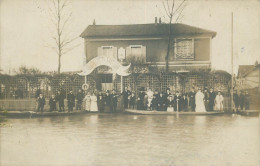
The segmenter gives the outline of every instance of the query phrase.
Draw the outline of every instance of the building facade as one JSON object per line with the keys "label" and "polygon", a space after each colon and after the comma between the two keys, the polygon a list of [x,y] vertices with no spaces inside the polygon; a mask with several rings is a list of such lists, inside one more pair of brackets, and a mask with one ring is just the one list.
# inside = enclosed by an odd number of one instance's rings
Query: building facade
{"label": "building facade", "polygon": [[[127,87],[134,91],[141,89],[152,88],[153,90],[164,91],[169,88],[173,91],[180,90],[183,94],[189,91],[194,87],[199,87],[203,88],[210,87],[227,92],[230,80],[227,76],[227,74],[211,73],[211,44],[213,39],[216,35],[216,32],[195,27],[183,24],[172,24],[170,27],[169,24],[154,23],[154,24],[115,25],[90,25],[84,30],[80,36],[84,39],[86,60],[86,63],[100,56],[109,57],[119,62],[123,65],[131,64],[130,71],[131,75],[122,78],[122,82],[120,76],[113,74],[109,67],[97,67],[89,77],[92,77],[96,84],[96,89],[103,90],[115,88],[118,92],[122,87]],[[165,72],[166,64],[166,58],[168,45],[169,43],[169,56],[168,60],[169,68],[168,72]],[[171,27],[171,33],[168,32]]]}

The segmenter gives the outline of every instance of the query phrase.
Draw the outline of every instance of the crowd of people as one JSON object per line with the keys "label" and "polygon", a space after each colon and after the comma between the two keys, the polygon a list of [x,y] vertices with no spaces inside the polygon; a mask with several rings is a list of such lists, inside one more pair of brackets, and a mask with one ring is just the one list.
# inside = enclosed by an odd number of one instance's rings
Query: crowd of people
{"label": "crowd of people", "polygon": [[[201,90],[199,87],[196,92],[194,87],[189,93],[182,94],[178,91],[174,92],[176,93],[171,92],[169,88],[164,92],[153,91],[150,87],[146,92],[143,88],[137,93],[130,91],[126,86],[124,90],[121,94],[117,94],[115,90],[110,91],[108,90],[104,93],[101,92],[97,93],[92,93],[88,92],[85,94],[80,88],[75,96],[71,90],[66,96],[66,92],[62,89],[58,91],[56,95],[52,95],[49,101],[49,105],[50,111],[56,111],[65,112],[65,105],[64,100],[67,99],[67,104],[68,112],[72,112],[74,109],[78,110],[82,110],[94,112],[98,111],[103,112],[116,112],[118,103],[118,97],[120,97],[123,103],[124,108],[127,109],[148,110],[165,111],[171,112],[176,111],[184,111],[201,112],[220,111],[224,111],[224,98],[220,90],[216,92],[211,87],[209,91],[207,89]],[[240,93],[239,96],[236,91],[234,94],[234,103],[237,110],[240,108],[241,110],[245,109],[249,109],[250,101],[250,96],[248,92],[244,93]],[[38,111],[44,111],[45,99],[42,93],[38,92],[36,93],[38,104]],[[56,106],[58,102],[58,110]]]}
{"label": "crowd of people", "polygon": [[235,105],[236,111],[241,110],[249,110],[250,108],[250,102],[251,98],[249,92],[247,91],[243,92],[245,91],[240,91],[239,95],[237,92],[238,91],[234,91],[233,97],[234,105]]}
{"label": "crowd of people", "polygon": [[[95,92],[92,93],[88,92],[85,94],[80,88],[75,96],[73,93],[73,91],[71,91],[66,95],[65,91],[61,89],[61,90],[57,91],[57,95],[51,95],[50,99],[49,100],[49,110],[50,112],[54,111],[65,112],[65,99],[67,99],[67,104],[68,112],[73,112],[75,106],[76,110],[82,110],[94,112],[100,111],[101,112],[105,111],[108,112],[116,112],[118,99],[117,100],[118,95],[117,95],[115,90],[112,90],[112,91],[111,95],[109,90],[105,92],[107,93],[103,94],[100,92],[97,96]],[[43,112],[44,110],[44,106],[46,105],[46,101],[44,96],[43,95],[40,91],[36,91],[37,107],[37,111],[39,112]],[[57,105],[58,103],[58,107],[57,109]]]}
{"label": "crowd of people", "polygon": [[223,111],[224,107],[223,106],[224,97],[219,90],[216,94],[212,87],[208,93],[208,89],[204,89],[203,93],[199,87],[196,92],[194,87],[191,92],[182,94],[178,91],[175,93],[170,92],[170,89],[168,88],[165,93],[156,91],[153,92],[151,88],[148,89],[148,91],[140,91],[137,97],[135,96],[135,92],[131,92],[126,87],[123,93],[122,92],[124,105],[125,110],[127,108],[141,110],[147,110],[166,111],[170,112],[177,111],[191,111],[195,112],[218,111]]}

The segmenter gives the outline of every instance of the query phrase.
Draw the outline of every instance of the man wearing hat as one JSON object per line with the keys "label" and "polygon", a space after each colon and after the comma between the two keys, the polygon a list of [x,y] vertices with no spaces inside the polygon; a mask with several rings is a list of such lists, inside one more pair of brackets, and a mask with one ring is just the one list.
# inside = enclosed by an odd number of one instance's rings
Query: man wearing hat
{"label": "man wearing hat", "polygon": [[180,91],[177,91],[175,96],[174,97],[174,111],[181,111],[181,96],[179,92]]}
{"label": "man wearing hat", "polygon": [[205,88],[204,91],[204,102],[205,108],[208,113],[209,110],[209,94],[207,88]]}
{"label": "man wearing hat", "polygon": [[195,105],[196,107],[195,102],[195,97],[196,93],[193,87],[192,90],[189,94],[189,105],[191,108],[192,112],[195,112]]}
{"label": "man wearing hat", "polygon": [[111,91],[107,90],[105,95],[104,98],[104,111],[106,112],[110,112],[112,106],[111,105],[111,97],[110,92]]}
{"label": "man wearing hat", "polygon": [[209,111],[214,111],[214,103],[216,95],[214,91],[213,92],[213,88],[210,88],[209,97]]}
{"label": "man wearing hat", "polygon": [[73,107],[75,106],[75,96],[71,90],[67,96],[68,107],[68,111],[71,112],[73,111]]}
{"label": "man wearing hat", "polygon": [[239,97],[237,93],[237,90],[235,90],[233,94],[233,100],[235,107],[236,111],[238,111],[239,105]]}
{"label": "man wearing hat", "polygon": [[167,102],[167,112],[173,112],[174,110],[174,103],[173,96],[171,95],[169,95]]}
{"label": "man wearing hat", "polygon": [[129,104],[128,99],[131,94],[131,93],[126,86],[124,90],[122,93],[123,97],[123,101],[124,107],[126,110],[128,107],[128,102]]}
{"label": "man wearing hat", "polygon": [[113,88],[111,96],[111,110],[112,112],[116,112],[118,99],[117,100],[117,95],[115,90]]}

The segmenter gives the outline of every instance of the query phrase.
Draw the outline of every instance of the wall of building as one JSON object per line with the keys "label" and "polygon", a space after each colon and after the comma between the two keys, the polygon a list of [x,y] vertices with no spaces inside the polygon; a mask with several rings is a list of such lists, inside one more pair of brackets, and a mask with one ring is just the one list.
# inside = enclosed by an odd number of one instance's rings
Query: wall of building
{"label": "wall of building", "polygon": [[209,61],[210,59],[210,39],[208,38],[197,38],[194,43],[195,59],[197,61]]}
{"label": "wall of building", "polygon": [[[110,40],[104,41],[85,40],[85,46],[86,60],[88,61],[97,56],[98,54],[98,47],[105,46],[113,46],[118,48],[123,47],[121,48],[125,48],[131,45],[141,45],[146,47],[146,62],[165,62],[165,57],[167,53],[167,46],[168,42],[167,39],[153,39],[149,40]],[[194,61],[209,61],[210,59],[210,38],[198,38],[194,39],[194,52],[195,54]],[[173,49],[171,49],[170,54],[169,60],[171,61],[175,61],[176,59],[175,58]]]}

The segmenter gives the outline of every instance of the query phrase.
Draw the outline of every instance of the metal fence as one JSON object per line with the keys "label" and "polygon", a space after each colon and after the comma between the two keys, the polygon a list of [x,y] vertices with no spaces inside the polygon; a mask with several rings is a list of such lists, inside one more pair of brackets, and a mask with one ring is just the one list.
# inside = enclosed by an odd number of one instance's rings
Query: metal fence
{"label": "metal fence", "polygon": [[[182,93],[186,93],[191,91],[191,88],[208,88],[212,87],[216,90],[221,90],[225,95],[229,94],[231,85],[230,82],[230,76],[226,74],[219,73],[207,74],[188,74],[190,73],[182,74],[175,73],[173,74],[162,74],[147,73],[143,74],[133,74],[129,76],[123,78],[123,87],[127,87],[133,91],[137,92],[141,89],[147,89],[148,87],[158,91],[165,92],[168,87],[173,91],[179,91]],[[56,75],[52,76],[48,75],[39,75],[35,76],[21,75],[12,76],[6,75],[0,75],[0,99],[14,99],[35,98],[36,92],[39,91],[44,94],[46,98],[49,98],[52,94],[56,94],[57,91],[62,88],[67,94],[71,89],[75,95],[82,86],[85,81],[84,76],[80,76],[76,74],[72,75],[64,75]],[[86,77],[86,81],[89,85],[89,91],[96,91],[96,84],[95,77],[91,75]],[[121,90],[121,77],[117,75],[113,81],[114,90],[115,88],[119,94]]]}
{"label": "metal fence", "polygon": [[[79,88],[80,90],[84,82],[84,77],[74,74],[76,75],[58,75],[54,76],[42,75],[33,76],[23,75],[10,76],[6,75],[0,75],[0,98],[3,99],[16,99],[35,98],[36,96],[36,92],[39,91],[44,94],[45,97],[49,98],[52,94],[56,94],[57,91],[62,88],[67,94],[71,89],[76,95],[78,91]],[[95,88],[95,82],[92,76],[88,76],[87,78],[87,82],[90,86],[90,90],[94,90]]]}
{"label": "metal fence", "polygon": [[[204,89],[205,88],[212,88],[216,91],[220,90],[224,95],[228,95],[230,93],[231,85],[231,76],[226,74],[221,73],[195,74],[188,74],[190,73],[182,74],[175,73],[173,74],[155,74],[150,73],[146,74],[132,74],[132,75],[125,78],[123,78],[123,87],[127,87],[133,91],[138,92],[141,88],[144,89],[150,88],[154,91],[156,90],[160,92],[166,92],[167,87],[168,89],[169,87],[172,92],[174,92],[178,91],[182,93],[186,93],[190,92],[192,88],[196,88],[194,89],[200,88]],[[117,81],[117,85],[119,86],[119,81]],[[119,77],[118,80],[120,80]]]}

